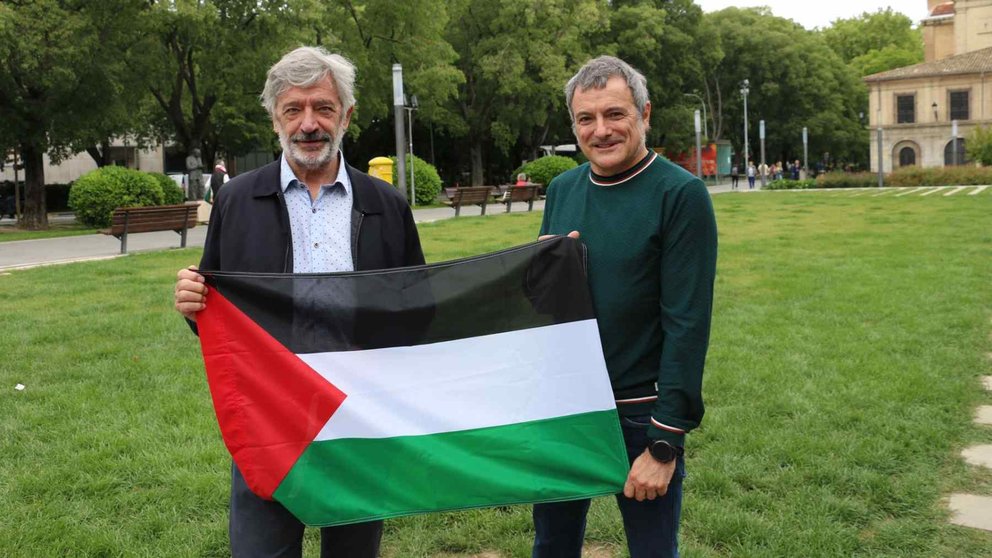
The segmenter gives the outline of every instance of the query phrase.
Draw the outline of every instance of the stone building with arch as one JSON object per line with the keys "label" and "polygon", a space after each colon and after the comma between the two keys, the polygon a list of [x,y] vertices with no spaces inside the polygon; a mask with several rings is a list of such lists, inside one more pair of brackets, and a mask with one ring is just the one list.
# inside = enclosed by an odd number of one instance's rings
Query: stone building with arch
{"label": "stone building with arch", "polygon": [[[885,173],[903,166],[937,167],[968,163],[965,151],[966,138],[977,125],[992,126],[992,0],[928,0],[929,17],[921,21],[925,45],[925,62],[867,76],[863,79],[869,88],[869,122],[871,130],[871,170],[878,171],[878,155],[877,128],[882,127],[882,165]],[[957,139],[952,134],[953,121],[957,121]]]}

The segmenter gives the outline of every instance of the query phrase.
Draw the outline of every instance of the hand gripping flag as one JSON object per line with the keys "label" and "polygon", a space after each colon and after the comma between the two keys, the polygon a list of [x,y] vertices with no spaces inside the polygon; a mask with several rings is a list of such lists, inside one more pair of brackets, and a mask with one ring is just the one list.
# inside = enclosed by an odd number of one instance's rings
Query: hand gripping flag
{"label": "hand gripping flag", "polygon": [[576,239],[558,238],[472,258],[417,267],[367,272],[304,275],[203,272],[210,287],[206,306],[197,319],[209,386],[223,439],[250,488],[262,498],[276,500],[307,525],[326,526],[428,512],[520,503],[559,501],[620,492],[629,468],[585,278],[584,249]]}

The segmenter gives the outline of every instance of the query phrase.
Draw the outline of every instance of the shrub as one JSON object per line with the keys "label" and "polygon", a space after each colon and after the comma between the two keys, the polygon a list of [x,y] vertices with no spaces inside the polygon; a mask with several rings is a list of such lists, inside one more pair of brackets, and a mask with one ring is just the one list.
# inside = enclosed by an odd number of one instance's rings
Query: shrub
{"label": "shrub", "polygon": [[523,165],[514,172],[514,177],[521,172],[527,175],[528,179],[531,183],[540,184],[545,189],[555,177],[577,166],[576,161],[568,157],[562,156],[553,155],[543,157],[527,163]]}
{"label": "shrub", "polygon": [[809,189],[817,187],[816,180],[812,179],[799,180],[785,179],[778,179],[767,184],[763,189],[774,190]]}
{"label": "shrub", "polygon": [[872,187],[877,186],[878,182],[877,174],[865,172],[857,173],[835,172],[830,172],[816,177],[816,187],[821,188],[855,188]]}
{"label": "shrub", "polygon": [[118,207],[146,206],[161,205],[163,201],[163,192],[159,182],[148,173],[116,166],[107,166],[92,171],[79,178],[72,186],[69,196],[69,205],[75,211],[77,220],[90,227],[106,227],[110,225],[112,211]]}
{"label": "shrub", "polygon": [[161,173],[149,172],[148,174],[157,180],[163,191],[163,205],[169,205],[182,204],[185,200],[183,190],[173,179],[166,175]]}
{"label": "shrub", "polygon": [[[442,183],[439,174],[434,166],[414,155],[413,157],[414,165],[415,197],[416,204],[421,205],[427,205],[435,203],[438,196],[441,191]],[[389,157],[393,162],[393,167],[394,185],[398,183],[398,173],[395,156]],[[411,154],[407,154],[407,164],[406,177],[409,181],[409,166]]]}
{"label": "shrub", "polygon": [[914,166],[900,168],[886,176],[885,182],[886,186],[934,186],[957,185],[979,185],[992,184],[992,168],[969,166],[923,168]]}

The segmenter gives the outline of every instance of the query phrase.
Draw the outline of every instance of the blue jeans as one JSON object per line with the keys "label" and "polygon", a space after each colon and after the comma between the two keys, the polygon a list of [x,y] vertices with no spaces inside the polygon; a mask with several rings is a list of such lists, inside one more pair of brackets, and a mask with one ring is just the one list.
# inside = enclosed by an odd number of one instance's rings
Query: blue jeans
{"label": "blue jeans", "polygon": [[[229,531],[232,557],[237,558],[298,558],[302,556],[302,544],[305,526],[278,502],[264,500],[251,492],[237,467],[232,465],[232,478]],[[383,526],[382,520],[341,526],[321,528],[321,558],[373,558],[377,557]]]}
{"label": "blue jeans", "polygon": [[[665,497],[639,502],[618,492],[616,499],[621,513],[629,551],[631,558],[675,558],[679,557],[677,541],[682,499],[682,487],[685,470],[683,457],[679,457],[674,474]],[[532,558],[580,558],[590,499],[577,500],[533,505],[533,516],[535,531],[535,539]],[[649,442],[647,435],[650,416],[621,417],[621,426],[630,463],[643,453]]]}

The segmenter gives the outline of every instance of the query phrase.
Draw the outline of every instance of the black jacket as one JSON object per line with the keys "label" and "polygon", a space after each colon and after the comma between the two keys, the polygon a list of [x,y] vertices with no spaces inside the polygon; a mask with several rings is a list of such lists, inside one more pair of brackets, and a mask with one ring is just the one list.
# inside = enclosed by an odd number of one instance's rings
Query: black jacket
{"label": "black jacket", "polygon": [[[213,207],[200,269],[207,271],[223,271],[292,273],[293,267],[292,239],[288,211],[280,184],[280,161],[277,160],[260,168],[231,179],[218,195]],[[360,271],[420,265],[425,261],[411,211],[406,201],[394,187],[357,170],[349,165],[346,169],[352,182],[353,196],[351,239],[354,269]]]}

